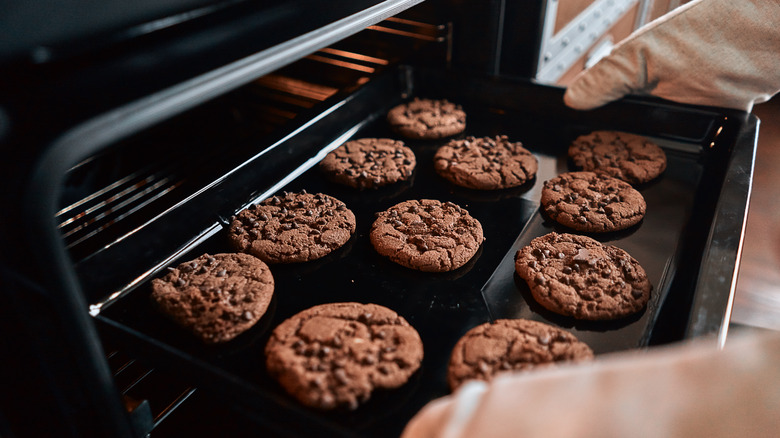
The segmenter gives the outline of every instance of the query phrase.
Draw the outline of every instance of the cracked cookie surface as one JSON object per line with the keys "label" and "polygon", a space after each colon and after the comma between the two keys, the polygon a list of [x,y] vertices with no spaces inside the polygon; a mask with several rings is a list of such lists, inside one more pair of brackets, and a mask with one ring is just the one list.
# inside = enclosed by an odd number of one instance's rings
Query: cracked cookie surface
{"label": "cracked cookie surface", "polygon": [[347,142],[329,153],[320,163],[320,168],[330,181],[360,189],[380,187],[410,178],[416,164],[415,156],[412,150],[404,145],[402,141],[384,138],[365,138]]}
{"label": "cracked cookie surface", "polygon": [[614,246],[606,246],[591,238],[579,235],[551,233],[532,240],[530,244],[518,251],[515,261],[515,268],[518,275],[526,281],[535,300],[543,307],[553,312],[583,320],[608,320],[621,318],[638,312],[644,308],[650,297],[651,285],[644,270],[635,259],[623,250]]}
{"label": "cracked cookie surface", "polygon": [[498,136],[494,138],[488,137],[479,138],[471,137],[464,139],[453,140],[438,149],[434,157],[434,167],[438,174],[455,184],[464,187],[482,190],[489,190],[509,188],[521,185],[535,177],[538,167],[538,161],[529,151],[524,148],[521,142],[510,142],[507,136]]}
{"label": "cracked cookie surface", "polygon": [[290,263],[311,261],[323,257],[344,245],[355,231],[356,221],[353,213],[344,203],[333,197],[321,193],[310,194],[303,191],[299,193],[286,193],[281,196],[274,196],[244,210],[233,217],[229,230],[229,238],[233,246],[239,251],[254,255],[268,263]]}
{"label": "cracked cookie surface", "polygon": [[158,308],[175,322],[193,333],[204,342],[210,344],[228,341],[250,328],[265,314],[273,295],[274,281],[268,266],[256,257],[246,254],[232,253],[211,255],[206,254],[173,268],[162,278],[153,279],[151,283],[152,291],[151,298]]}
{"label": "cracked cookie surface", "polygon": [[605,174],[625,181],[631,184],[639,184],[648,182],[656,178],[665,170],[667,161],[665,152],[657,145],[650,140],[642,136],[614,131],[595,131],[589,134],[578,137],[569,147],[568,154],[576,166],[586,171],[592,171]]}
{"label": "cracked cookie surface", "polygon": [[405,319],[388,308],[374,304],[348,303],[330,303],[316,306],[303,311],[288,319],[274,329],[265,349],[267,369],[286,391],[306,406],[327,410],[339,408],[355,409],[362,403],[368,400],[375,389],[390,389],[402,386],[419,367],[423,358],[423,345],[418,333]]}
{"label": "cracked cookie surface", "polygon": [[637,224],[644,217],[646,210],[646,203],[643,196],[629,184],[621,180],[606,175],[583,171],[564,173],[545,182],[542,190],[541,203],[544,213],[558,223],[578,231],[599,233],[622,230]]}
{"label": "cracked cookie surface", "polygon": [[469,215],[468,211],[451,202],[423,199],[402,202],[378,214],[370,233],[370,240],[376,251],[396,263],[409,268],[429,272],[443,272],[455,270],[468,262],[476,253],[484,239],[482,226],[478,220]]}
{"label": "cracked cookie surface", "polygon": [[406,138],[415,139],[437,139],[451,136],[464,132],[466,125],[466,115],[460,106],[445,100],[436,100],[415,98],[411,101],[394,107],[388,112],[387,119],[392,129]]}
{"label": "cracked cookie surface", "polygon": [[539,322],[521,319],[503,319],[490,323],[486,323],[473,328],[460,338],[453,349],[448,366],[447,380],[450,388],[454,391],[465,381],[474,379],[490,381],[499,373],[526,370],[536,367],[549,365],[557,362],[587,360],[593,358],[593,351],[584,343],[580,341],[573,335],[561,329]]}

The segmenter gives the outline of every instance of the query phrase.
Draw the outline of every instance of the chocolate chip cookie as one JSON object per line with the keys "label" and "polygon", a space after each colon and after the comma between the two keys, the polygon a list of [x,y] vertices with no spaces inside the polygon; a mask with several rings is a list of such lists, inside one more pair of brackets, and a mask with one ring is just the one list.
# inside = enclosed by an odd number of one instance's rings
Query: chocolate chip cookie
{"label": "chocolate chip cookie", "polygon": [[344,245],[355,231],[356,221],[354,214],[344,203],[335,198],[321,193],[311,194],[303,191],[299,193],[286,193],[281,196],[274,196],[242,211],[233,217],[229,230],[229,238],[233,246],[239,251],[254,255],[268,263],[290,263],[311,261],[323,257]]}
{"label": "chocolate chip cookie", "polygon": [[593,358],[593,351],[584,343],[580,341],[573,335],[561,329],[539,322],[521,319],[503,319],[480,325],[470,330],[456,343],[449,360],[447,379],[450,388],[454,391],[465,381],[474,379],[490,381],[498,374],[503,372],[527,370],[535,367],[546,366],[559,362],[587,360]]}
{"label": "chocolate chip cookie", "polygon": [[412,150],[404,145],[402,141],[383,138],[365,138],[347,142],[329,153],[320,163],[320,168],[329,180],[337,183],[360,189],[371,188],[376,188],[397,182],[410,179],[416,163],[415,155]]}
{"label": "chocolate chip cookie", "polygon": [[469,215],[468,211],[453,203],[424,199],[406,201],[398,204],[385,211],[378,214],[370,233],[370,240],[377,252],[396,263],[409,268],[429,272],[444,272],[454,270],[462,266],[474,256],[484,239],[482,227],[479,221]]}
{"label": "chocolate chip cookie", "polygon": [[158,308],[178,324],[192,332],[205,343],[212,344],[229,341],[253,326],[265,313],[272,298],[274,287],[274,281],[268,266],[258,258],[247,254],[206,254],[173,268],[162,278],[153,279],[151,283],[152,291],[151,298]]}
{"label": "chocolate chip cookie", "polygon": [[393,130],[406,138],[415,139],[437,139],[451,136],[464,132],[466,124],[466,115],[460,106],[445,100],[436,100],[415,98],[414,100],[397,106],[390,110],[387,116],[388,122]]}
{"label": "chocolate chip cookie", "polygon": [[569,147],[568,154],[576,166],[584,170],[602,173],[625,181],[631,184],[639,184],[648,182],[659,176],[666,168],[666,154],[660,147],[645,137],[637,135],[613,131],[597,131],[578,137]]}
{"label": "chocolate chip cookie", "polygon": [[578,231],[595,233],[622,230],[637,224],[644,217],[646,210],[646,203],[643,196],[629,184],[621,180],[602,174],[582,171],[565,173],[545,182],[542,191],[541,204],[543,212],[549,217],[560,224]]}
{"label": "chocolate chip cookie", "polygon": [[521,142],[510,142],[507,136],[498,136],[494,138],[487,137],[481,138],[470,137],[453,140],[438,149],[434,157],[434,166],[437,173],[453,183],[463,187],[482,190],[488,190],[509,188],[521,185],[535,177],[538,167],[538,161],[529,151],[524,148]]}
{"label": "chocolate chip cookie", "polygon": [[526,281],[534,298],[540,305],[553,312],[583,320],[608,320],[621,318],[638,312],[644,308],[650,297],[651,285],[644,270],[635,259],[623,250],[614,246],[606,246],[591,238],[578,235],[551,233],[532,240],[530,244],[517,252],[515,264],[517,274]]}
{"label": "chocolate chip cookie", "polygon": [[338,408],[355,409],[362,403],[368,400],[374,390],[396,388],[404,384],[419,367],[423,358],[423,345],[418,333],[406,320],[388,308],[374,304],[346,303],[332,303],[312,307],[291,317],[274,329],[265,349],[268,373],[277,380],[286,391],[306,406],[327,410]]}

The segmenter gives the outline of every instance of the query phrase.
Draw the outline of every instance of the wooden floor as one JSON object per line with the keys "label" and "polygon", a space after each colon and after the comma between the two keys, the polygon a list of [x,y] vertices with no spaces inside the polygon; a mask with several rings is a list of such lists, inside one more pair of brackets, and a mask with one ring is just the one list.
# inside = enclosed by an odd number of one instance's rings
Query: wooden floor
{"label": "wooden floor", "polygon": [[731,321],[736,325],[766,328],[780,330],[780,203],[777,198],[780,193],[780,96],[769,102],[756,106],[753,112],[761,119],[753,185],[740,270]]}

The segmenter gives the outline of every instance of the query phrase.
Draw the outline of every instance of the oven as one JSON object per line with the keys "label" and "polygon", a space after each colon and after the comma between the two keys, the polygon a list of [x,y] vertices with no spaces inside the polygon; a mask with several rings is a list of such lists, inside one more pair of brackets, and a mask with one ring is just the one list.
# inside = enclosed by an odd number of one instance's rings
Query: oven
{"label": "oven", "polygon": [[[2,436],[330,436],[398,436],[406,422],[428,401],[448,393],[445,377],[449,353],[460,335],[480,323],[502,318],[530,318],[566,328],[590,345],[597,355],[706,336],[722,344],[727,332],[751,183],[758,119],[742,112],[630,97],[590,112],[568,110],[562,102],[561,76],[548,74],[547,61],[573,57],[566,49],[544,61],[544,49],[561,42],[565,24],[550,28],[551,2],[432,0],[250,2],[250,0],[139,2],[132,11],[112,3],[95,16],[92,3],[61,13],[55,26],[38,26],[51,18],[41,10],[58,11],[56,1],[37,9],[22,6],[8,14],[10,43],[3,47],[0,111],[3,224],[0,230],[3,313],[3,398],[0,426]],[[574,137],[598,129],[616,129],[649,136],[665,149],[670,163],[661,179],[642,188],[649,211],[641,226],[600,238],[627,250],[644,265],[655,289],[645,312],[617,323],[576,324],[540,310],[513,272],[513,254],[535,237],[557,229],[539,213],[542,182],[570,169],[565,150]],[[150,280],[164,274],[166,268],[206,253],[230,252],[225,225],[239,211],[279,192],[304,190],[335,195],[355,212],[358,230],[346,245],[323,259],[295,265],[271,265],[277,289],[267,313],[252,329],[222,346],[204,346],[157,313],[149,303]],[[331,413],[305,408],[290,397],[265,373],[263,348],[271,330],[287,317],[316,304],[345,301],[371,302],[391,308],[408,320],[422,336],[426,356],[420,369],[402,388],[376,394],[356,411]],[[457,188],[436,175],[431,158],[443,141],[407,141],[419,162],[411,181],[372,191],[353,191],[326,181],[316,166],[326,153],[348,140],[363,137],[395,137],[384,118],[390,108],[415,97],[444,98],[462,105],[467,114],[466,136],[506,135],[523,143],[540,161],[536,179],[518,188],[489,192]],[[406,199],[448,200],[468,209],[484,225],[486,241],[468,265],[445,274],[416,273],[379,257],[367,239],[374,214]],[[635,25],[650,8],[649,2],[625,2]],[[575,5],[574,24],[593,16],[593,7]]]}

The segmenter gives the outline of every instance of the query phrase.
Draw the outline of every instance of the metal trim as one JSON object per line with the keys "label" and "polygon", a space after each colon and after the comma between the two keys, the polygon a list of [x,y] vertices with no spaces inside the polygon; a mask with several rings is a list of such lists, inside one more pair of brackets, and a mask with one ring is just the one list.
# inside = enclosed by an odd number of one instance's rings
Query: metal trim
{"label": "metal trim", "polygon": [[[718,345],[722,348],[725,344],[735,293],[745,234],[752,182],[760,121],[753,115],[749,115],[737,140],[728,164],[709,233],[700,271],[696,283],[696,297],[691,308],[698,310],[690,316],[690,320],[686,329],[685,337],[689,338],[716,333],[718,337]],[[728,297],[715,297],[706,292],[713,290],[721,290],[725,288],[729,290]]]}

